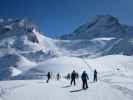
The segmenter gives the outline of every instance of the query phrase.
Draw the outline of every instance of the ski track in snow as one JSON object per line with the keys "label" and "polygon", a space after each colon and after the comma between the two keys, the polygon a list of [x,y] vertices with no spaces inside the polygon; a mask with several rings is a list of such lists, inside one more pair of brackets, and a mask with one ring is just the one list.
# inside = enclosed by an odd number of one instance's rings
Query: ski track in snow
{"label": "ski track in snow", "polygon": [[[6,86],[1,87],[0,85],[0,97],[4,99],[5,100],[7,100],[5,98],[13,92],[11,91],[15,91],[14,90],[25,86],[25,84],[17,84],[19,85],[16,84],[12,86],[8,86],[4,87]],[[0,100],[1,100],[1,99],[0,98]]]}
{"label": "ski track in snow", "polygon": [[[69,81],[63,80],[57,81],[53,80],[48,84],[47,85],[46,80],[16,80],[4,81],[0,81],[0,100],[63,100],[83,100],[81,99],[90,100],[133,100],[133,78],[131,73],[131,75],[125,74],[125,70],[122,69],[123,66],[120,67],[122,68],[118,71],[117,72],[115,67],[114,69],[113,66],[119,65],[114,63],[111,65],[110,58],[111,60],[113,56],[106,56],[108,57],[104,57],[101,59],[94,60],[95,63],[85,60],[84,66],[88,64],[89,67],[86,66],[88,70],[97,68],[98,72],[99,72],[98,77],[99,82],[95,83],[91,82],[92,79],[92,75],[93,74],[89,73],[90,79],[89,83],[88,81],[89,86],[88,90],[82,90],[81,87],[81,79],[77,80],[77,84],[74,88],[74,86],[71,87]],[[58,66],[59,68],[60,62],[58,65],[57,61],[61,61],[58,59],[62,59],[63,61],[69,61],[72,60],[72,58],[68,60],[68,58],[64,57],[64,59],[63,58],[53,59],[50,63],[55,62],[56,62],[53,67],[52,68],[56,67],[55,66],[56,63],[57,65],[56,69]],[[125,56],[115,56],[115,59],[116,59],[118,63],[117,57],[121,62],[125,61],[125,58]],[[73,58],[73,62],[74,61],[77,61],[73,64],[75,64],[78,62],[80,62],[82,66],[83,64],[83,59],[77,59]],[[105,69],[103,69],[99,66],[96,65],[102,64],[103,59],[105,61],[106,59],[107,63],[103,63],[103,64],[106,65],[101,67]],[[127,56],[126,58],[128,58],[128,61],[132,61],[132,58],[128,57]],[[69,66],[65,66],[70,70],[68,70],[68,72],[73,69],[71,67],[70,69],[67,67]],[[45,62],[45,63],[47,66],[50,64]],[[128,68],[131,69],[132,69],[130,65]],[[65,68],[64,66],[63,71],[64,73]],[[62,67],[65,63],[63,62],[63,65],[60,66]],[[108,69],[111,68],[111,70],[105,70]],[[44,63],[40,65],[43,65],[44,67]],[[108,65],[110,65],[110,66],[106,66]],[[81,69],[80,72],[82,72]],[[78,68],[80,67],[75,67]]]}
{"label": "ski track in snow", "polygon": [[132,100],[133,98],[133,82],[132,77],[120,76],[117,77],[116,75],[114,79],[112,76],[108,76],[108,79],[106,76],[106,78],[101,81],[103,81],[111,86],[111,87],[116,89],[122,92],[123,94],[124,95],[128,97]]}

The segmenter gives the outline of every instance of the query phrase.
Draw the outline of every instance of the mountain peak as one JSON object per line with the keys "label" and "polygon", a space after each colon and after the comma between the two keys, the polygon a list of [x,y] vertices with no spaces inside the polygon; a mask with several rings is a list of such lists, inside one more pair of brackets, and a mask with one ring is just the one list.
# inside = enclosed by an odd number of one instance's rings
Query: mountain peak
{"label": "mountain peak", "polygon": [[[93,20],[81,25],[82,26],[80,26],[70,34],[65,35],[61,36],[61,39],[87,39],[99,37],[116,37],[120,38],[118,37],[132,36],[131,31],[129,31],[129,26],[125,27],[124,28],[124,24],[123,26],[116,17],[109,15],[99,15],[95,17],[94,18]],[[130,30],[132,30],[131,27]]]}
{"label": "mountain peak", "polygon": [[111,15],[96,15],[95,18],[100,19],[104,18],[105,19],[112,19],[117,20],[117,18]]}
{"label": "mountain peak", "polygon": [[[97,31],[99,33],[100,33],[107,30],[107,31],[111,29],[112,28],[116,28],[114,27],[118,28],[116,27],[120,28],[120,24],[118,19],[117,18],[110,15],[99,15],[95,17],[94,18],[93,20],[82,25],[73,32],[74,33],[78,33],[81,29],[82,31],[82,32],[79,33],[85,33],[84,32],[90,33],[95,33]],[[85,31],[83,32],[83,31],[83,29]]]}
{"label": "mountain peak", "polygon": [[1,42],[0,46],[1,48],[3,47],[8,49],[9,48],[15,48],[16,50],[25,51],[23,52],[32,50],[36,51],[41,49],[39,48],[44,48],[43,43],[41,41],[43,40],[43,36],[38,29],[36,25],[31,22],[30,20],[26,19],[13,19],[9,21],[7,19],[3,19],[3,21],[1,18],[0,33],[0,42]]}
{"label": "mountain peak", "polygon": [[9,37],[9,35],[13,36],[14,35],[19,35],[19,36],[23,34],[25,34],[32,33],[33,29],[34,29],[38,30],[37,26],[34,24],[33,24],[31,20],[27,19],[13,19],[9,18],[11,19],[7,18],[9,19],[5,18],[0,18],[0,37],[7,37],[7,34]]}
{"label": "mountain peak", "polygon": [[0,28],[2,28],[6,26],[11,26],[13,28],[21,28],[28,27],[26,28],[31,27],[37,28],[37,27],[35,24],[34,25],[30,19],[19,19],[13,18],[15,19],[11,18],[0,18]]}
{"label": "mountain peak", "polygon": [[99,15],[95,17],[93,21],[96,21],[96,24],[101,25],[107,25],[113,23],[118,24],[119,22],[119,21],[116,17],[109,15]]}

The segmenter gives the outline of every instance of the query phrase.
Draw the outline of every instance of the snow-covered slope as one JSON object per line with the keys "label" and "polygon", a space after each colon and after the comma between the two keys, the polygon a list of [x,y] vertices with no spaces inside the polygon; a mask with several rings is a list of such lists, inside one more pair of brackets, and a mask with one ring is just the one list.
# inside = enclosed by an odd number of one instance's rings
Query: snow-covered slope
{"label": "snow-covered slope", "polygon": [[132,37],[128,38],[124,38],[108,37],[102,37],[98,38],[94,38],[90,39],[86,40],[88,39],[83,40],[85,39],[77,40],[61,40],[57,42],[56,41],[56,45],[60,48],[61,53],[62,51],[64,55],[65,54],[72,56],[85,57],[89,56],[87,57],[93,57],[91,58],[98,57],[108,55],[117,54],[121,54],[130,56],[133,55],[133,41],[132,43],[133,38]]}
{"label": "snow-covered slope", "polygon": [[[31,80],[11,81],[1,81],[0,84],[0,100],[52,100],[63,100],[61,99],[68,100],[80,100],[84,99],[101,100],[132,100],[133,96],[133,73],[132,75],[133,69],[133,57],[121,55],[108,55],[110,56],[106,56],[94,59],[83,59],[77,58],[71,57],[73,58],[67,57],[62,57],[50,59],[42,63],[40,63],[38,67],[35,67],[26,74],[24,75],[35,75],[35,72],[42,72],[42,74],[37,74],[39,75],[43,75],[40,78],[44,80]],[[80,73],[84,70],[87,70],[87,72],[89,76],[89,83],[88,81],[89,86],[88,90],[82,90],[82,86],[81,79],[76,80],[76,86],[70,86],[70,81],[62,79],[68,73],[72,71],[74,69]],[[45,76],[47,71],[51,71],[54,76],[52,80],[50,80],[50,83],[46,83]],[[97,84],[92,82],[93,78],[93,75],[91,71],[93,71],[93,69],[97,69],[98,71],[98,80]],[[59,73],[61,74],[62,78],[60,81],[56,81],[54,78],[58,72]]]}
{"label": "snow-covered slope", "polygon": [[[79,27],[72,33],[61,36],[61,39],[65,39],[67,41],[72,40],[74,41],[59,43],[59,44],[74,54],[76,54],[76,52],[80,52],[78,56],[92,56],[94,57],[107,55],[116,54],[133,55],[133,42],[131,42],[133,39],[133,27],[121,24],[117,18],[110,15],[101,15],[103,16],[98,16],[91,21],[84,24]],[[87,53],[85,50],[90,51],[88,52]],[[86,52],[85,53],[83,53],[84,51]],[[76,41],[79,40],[81,41]]]}
{"label": "snow-covered slope", "polygon": [[13,78],[18,79],[30,79],[41,78],[47,74],[47,72],[52,72],[54,74],[60,73],[64,75],[66,75],[74,70],[80,74],[85,70],[92,76],[93,76],[93,73],[94,69],[97,69],[99,73],[100,76],[113,74],[117,76],[117,75],[132,76],[133,76],[132,71],[133,73],[133,57],[121,55],[108,55],[110,56],[106,56],[94,59],[86,58],[68,57],[63,56],[50,59],[47,60],[43,62],[39,63],[38,64],[38,65],[32,68],[24,73],[23,73],[16,77]]}
{"label": "snow-covered slope", "polygon": [[[93,83],[90,81],[88,82],[89,86],[88,90],[82,90],[81,87],[81,82],[82,81],[78,80],[77,81],[78,84],[74,87],[69,87],[70,82],[65,80],[57,81],[53,81],[53,80],[48,84],[43,80],[38,80],[20,81],[4,81],[0,83],[0,100],[90,100],[88,99],[95,100],[132,100],[132,94],[133,88],[131,88],[133,80],[128,79],[128,81],[119,82],[120,80],[119,78],[117,81],[112,81],[117,83],[112,84],[108,84],[107,82],[101,81],[97,83]],[[128,84],[125,88],[124,84]],[[107,76],[106,78],[108,78]],[[72,91],[74,92],[71,92]]]}
{"label": "snow-covered slope", "polygon": [[[33,23],[32,23],[28,20],[14,20],[12,21],[7,23],[0,26],[0,43],[1,41],[0,46],[1,48],[6,50],[10,49],[12,52],[15,48],[15,51],[19,52],[20,51],[21,53],[32,52],[30,51],[35,52],[41,50],[45,50],[45,51],[50,49],[54,51],[56,49],[52,43],[52,39],[49,38],[44,36],[45,35],[42,35]],[[5,30],[7,31],[4,31]]]}
{"label": "snow-covered slope", "polygon": [[104,73],[104,72],[109,74],[110,73],[114,72],[115,73],[122,74],[128,76],[128,75],[131,76],[133,75],[132,73],[133,71],[133,66],[132,68],[133,64],[133,57],[129,56],[119,55],[110,55],[106,56],[98,58],[91,60],[86,60],[89,65],[93,67],[93,69],[95,69],[99,70],[100,73]]}
{"label": "snow-covered slope", "polygon": [[16,71],[20,73],[28,70],[38,63],[38,62],[43,61],[47,59],[52,58],[59,55],[59,53],[56,46],[54,44],[54,40],[50,39],[51,38],[45,37],[42,33],[41,34],[37,28],[37,26],[32,23],[31,22],[31,21],[24,19],[26,20],[2,19],[4,20],[0,22],[0,70],[0,79],[5,79],[9,78],[13,75],[18,75],[13,73],[16,72]]}

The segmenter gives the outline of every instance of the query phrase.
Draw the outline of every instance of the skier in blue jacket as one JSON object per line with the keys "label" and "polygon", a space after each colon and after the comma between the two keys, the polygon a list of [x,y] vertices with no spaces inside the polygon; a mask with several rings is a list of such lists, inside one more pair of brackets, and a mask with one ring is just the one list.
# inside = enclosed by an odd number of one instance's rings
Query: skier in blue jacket
{"label": "skier in blue jacket", "polygon": [[83,89],[87,89],[88,87],[87,79],[88,81],[89,79],[89,78],[86,72],[87,71],[83,71],[82,76],[81,74],[82,84],[83,82],[82,87]]}

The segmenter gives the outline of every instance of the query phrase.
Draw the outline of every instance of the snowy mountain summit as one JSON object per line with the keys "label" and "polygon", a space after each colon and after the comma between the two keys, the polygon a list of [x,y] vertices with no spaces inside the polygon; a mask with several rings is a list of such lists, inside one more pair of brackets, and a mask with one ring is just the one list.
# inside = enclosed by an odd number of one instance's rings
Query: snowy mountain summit
{"label": "snowy mountain summit", "polygon": [[[93,20],[86,23],[78,27],[73,33],[69,34],[68,34],[61,36],[61,39],[77,41],[75,40],[81,40],[76,43],[77,42],[73,42],[68,46],[72,48],[68,48],[70,49],[73,48],[79,50],[83,49],[89,51],[88,54],[88,56],[97,54],[97,56],[102,55],[120,54],[129,55],[133,55],[133,27],[121,24],[117,18],[110,15],[99,15],[101,16],[96,16]],[[86,56],[87,54],[83,55]]]}
{"label": "snowy mountain summit", "polygon": [[30,44],[26,44],[26,41],[29,41],[32,45],[32,43],[36,43],[36,45],[40,43],[40,41],[38,39],[37,35],[35,31],[36,31],[35,27],[32,23],[31,25],[31,22],[24,20],[14,20],[10,21],[4,20],[4,22],[2,23],[0,23],[1,27],[0,25],[0,37],[2,42],[1,43],[3,42],[4,43],[0,45],[3,46],[5,46],[5,49],[7,45],[8,48],[14,48],[18,50],[25,51],[29,49],[30,49],[31,45],[30,47]]}
{"label": "snowy mountain summit", "polygon": [[93,20],[86,23],[77,28],[72,34],[64,35],[60,37],[63,39],[87,39],[99,37],[125,37],[127,36],[128,37],[132,36],[133,37],[132,31],[133,33],[133,27],[125,25],[122,25],[117,18],[110,15],[98,15],[100,16],[96,16]]}
{"label": "snowy mountain summit", "polygon": [[43,36],[43,34],[39,32],[39,31],[36,25],[35,25],[29,20],[24,19],[20,20],[16,19],[0,19],[0,70],[0,79],[4,79],[8,78],[13,74],[14,70],[18,72],[22,72],[27,70],[36,65],[36,62],[39,62],[43,60],[43,61],[47,59],[58,55],[55,51],[56,48],[54,48],[52,40],[50,38]]}

